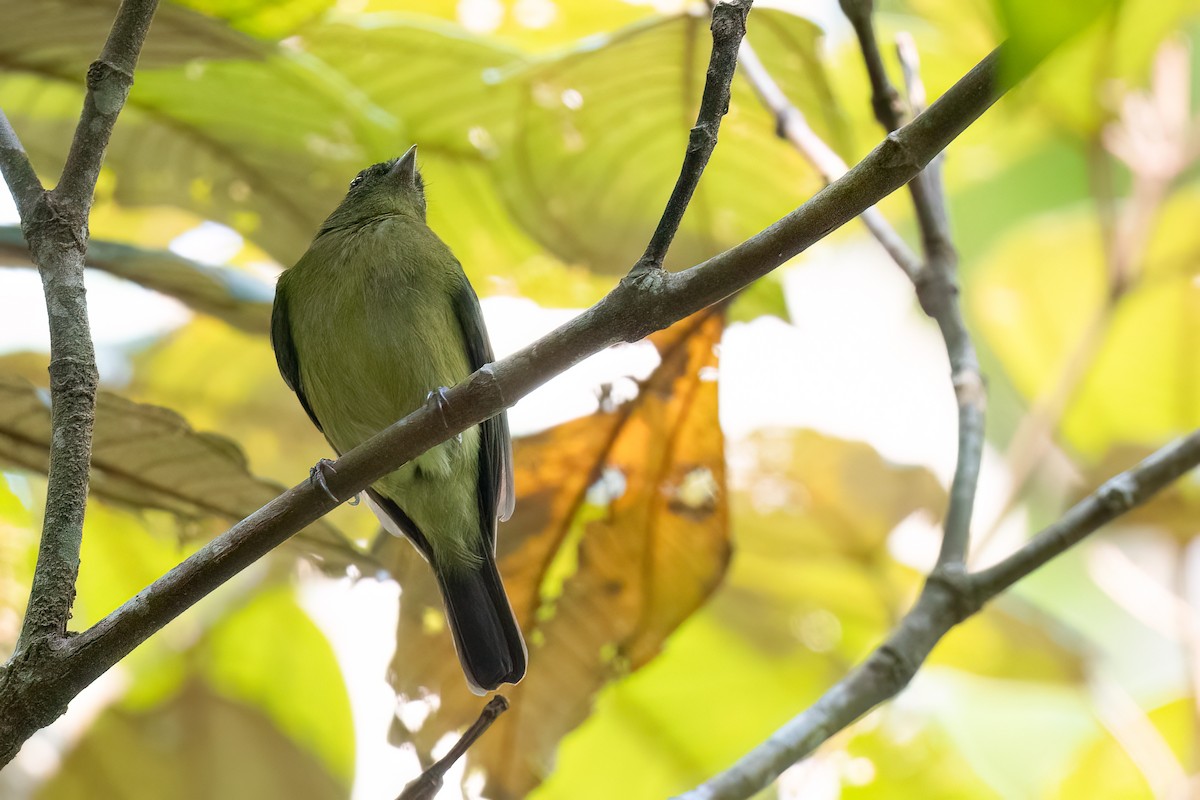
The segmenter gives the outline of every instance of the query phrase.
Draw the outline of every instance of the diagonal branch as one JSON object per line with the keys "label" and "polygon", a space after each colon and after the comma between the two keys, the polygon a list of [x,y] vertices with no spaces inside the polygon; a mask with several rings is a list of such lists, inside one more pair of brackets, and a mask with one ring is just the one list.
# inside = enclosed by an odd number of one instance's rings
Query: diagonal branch
{"label": "diagonal branch", "polygon": [[485,706],[476,720],[463,734],[447,754],[432,765],[406,786],[396,800],[433,800],[442,787],[445,774],[490,727],[501,714],[509,709],[509,701],[502,695],[495,695]]}
{"label": "diagonal branch", "polygon": [[[741,74],[749,82],[762,103],[775,117],[777,135],[789,141],[818,173],[827,185],[848,172],[848,167],[838,154],[810,128],[804,114],[791,103],[782,89],[768,71],[747,39],[742,42],[738,58]],[[873,206],[862,212],[861,219],[871,233],[911,280],[915,281],[922,267],[921,262],[877,208]]]}
{"label": "diagonal branch", "polygon": [[681,172],[666,205],[659,223],[644,253],[631,270],[630,275],[649,270],[660,269],[705,168],[716,145],[720,124],[729,107],[732,80],[738,62],[737,52],[746,30],[746,19],[753,0],[720,0],[713,4],[711,28],[713,44],[696,124],[690,131]]}
{"label": "diagonal branch", "polygon": [[1135,467],[1112,478],[1065,514],[1061,519],[1041,532],[1020,549],[997,564],[974,573],[970,578],[974,591],[984,600],[989,599],[1028,575],[1077,543],[1094,530],[1144,503],[1162,488],[1187,473],[1200,462],[1200,431],[1175,441],[1148,457]]}
{"label": "diagonal branch", "polygon": [[[913,281],[924,312],[937,323],[946,346],[958,411],[958,447],[956,468],[952,482],[938,565],[963,565],[969,545],[970,527],[983,453],[985,427],[986,391],[974,345],[966,328],[958,298],[957,257],[950,230],[940,159],[934,159],[909,185],[920,231],[926,264]],[[907,113],[900,95],[890,83],[875,36],[873,21],[873,0],[840,0],[840,5],[854,28],[872,86],[872,105],[879,123],[889,132],[900,128]],[[908,81],[910,104],[915,108],[924,103],[924,91],[917,72],[915,48],[901,47],[899,51]]]}
{"label": "diagonal branch", "polygon": [[881,646],[805,711],[798,715],[726,771],[681,796],[679,800],[745,800],[770,784],[788,767],[811,754],[821,744],[884,701],[896,696],[908,683],[942,637],[956,625],[979,611],[984,603],[1114,519],[1142,503],[1200,463],[1200,430],[1167,446],[1128,471],[1114,477],[1010,557],[990,568],[966,577],[959,571],[938,568],[930,577],[916,603]]}
{"label": "diagonal branch", "polygon": [[[653,269],[624,279],[606,298],[571,321],[517,353],[482,368],[446,393],[446,407],[425,405],[341,457],[329,486],[337,496],[349,497],[439,443],[491,417],[584,358],[618,342],[634,342],[732,294],[777,267],[903,185],[984,112],[1021,76],[1013,72],[999,73],[1000,50],[992,52],[914,122],[891,135],[853,169],[797,209],[747,241],[680,274]],[[93,627],[44,653],[40,668],[27,680],[13,680],[14,673],[28,674],[11,660],[0,673],[0,765],[7,762],[29,735],[56,717],[74,695],[182,612],[335,505],[325,492],[305,480],[222,534]]]}

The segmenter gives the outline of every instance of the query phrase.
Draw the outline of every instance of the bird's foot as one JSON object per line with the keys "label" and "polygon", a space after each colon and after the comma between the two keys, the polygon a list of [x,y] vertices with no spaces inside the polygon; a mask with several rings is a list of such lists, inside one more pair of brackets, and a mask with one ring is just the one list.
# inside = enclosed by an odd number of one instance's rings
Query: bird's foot
{"label": "bird's foot", "polygon": [[315,485],[324,491],[326,495],[339,504],[342,502],[329,488],[326,475],[329,473],[336,474],[337,471],[332,460],[324,458],[321,458],[310,470],[310,483]]}
{"label": "bird's foot", "polygon": [[443,386],[429,392],[426,399],[426,404],[431,405],[436,405],[439,414],[444,427],[449,427],[446,412],[449,406],[447,395],[448,388]]}
{"label": "bird's foot", "polygon": [[[323,457],[310,470],[310,483],[314,484],[324,491],[326,495],[339,504],[342,502],[329,488],[327,480],[327,472],[335,475],[337,471],[332,460]],[[361,499],[360,493],[349,500],[349,505],[354,506],[358,505]]]}
{"label": "bird's foot", "polygon": [[[337,470],[330,458],[321,458],[308,472],[308,482],[316,484],[335,503],[341,503],[336,494],[330,492],[329,483],[325,476],[325,471],[329,470],[332,474],[337,475]],[[362,492],[349,499],[349,505],[355,506],[362,502]]]}

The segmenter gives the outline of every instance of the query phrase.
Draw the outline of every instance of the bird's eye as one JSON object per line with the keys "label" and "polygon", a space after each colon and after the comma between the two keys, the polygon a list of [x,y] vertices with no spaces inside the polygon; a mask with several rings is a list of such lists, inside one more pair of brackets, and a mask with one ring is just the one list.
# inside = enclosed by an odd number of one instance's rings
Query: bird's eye
{"label": "bird's eye", "polygon": [[364,175],[360,174],[350,182],[349,187],[350,189],[354,189],[362,183],[364,179]]}

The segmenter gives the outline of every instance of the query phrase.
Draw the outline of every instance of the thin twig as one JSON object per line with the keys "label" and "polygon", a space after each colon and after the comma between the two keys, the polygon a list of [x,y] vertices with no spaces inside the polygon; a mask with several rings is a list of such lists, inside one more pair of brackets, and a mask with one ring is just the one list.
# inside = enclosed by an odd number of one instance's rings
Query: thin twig
{"label": "thin twig", "polygon": [[920,114],[925,109],[927,102],[926,91],[920,75],[920,67],[919,54],[913,36],[907,32],[899,32],[895,38],[897,56],[901,66],[905,84],[905,91],[909,107],[913,116]]}
{"label": "thin twig", "polygon": [[467,730],[445,756],[433,764],[404,788],[396,800],[432,800],[442,787],[445,774],[490,727],[500,715],[509,708],[509,701],[502,695],[496,695],[487,703],[477,719]]}
{"label": "thin twig", "polygon": [[45,191],[33,167],[23,146],[5,114],[0,109],[0,171],[14,199],[19,215],[22,219],[28,218]]}
{"label": "thin twig", "polygon": [[46,512],[29,602],[16,653],[26,653],[38,640],[52,648],[56,639],[65,636],[74,597],[87,496],[96,389],[98,380],[84,287],[84,262],[93,189],[111,132],[131,84],[133,71],[158,0],[122,0],[99,60],[89,69],[83,111],[57,188],[42,195],[22,216],[22,226],[43,282],[50,324],[50,376],[52,407],[52,434],[49,462]]}
{"label": "thin twig", "polygon": [[1129,470],[1114,477],[1010,557],[988,569],[969,576],[953,570],[934,570],[916,603],[880,647],[808,709],[797,716],[727,770],[681,796],[678,800],[745,800],[773,782],[785,769],[812,753],[821,744],[879,704],[897,695],[908,683],[942,637],[957,624],[977,612],[984,603],[1114,519],[1142,503],[1200,463],[1200,430],[1167,446]]}
{"label": "thin twig", "polygon": [[[941,169],[941,159],[935,159],[908,184],[922,237],[925,265],[914,282],[923,311],[937,323],[946,345],[958,410],[958,446],[956,467],[951,486],[942,542],[937,561],[938,566],[963,565],[969,546],[970,527],[984,446],[986,391],[976,352],[962,316],[956,275],[958,259],[952,240]],[[879,123],[889,132],[896,130],[905,120],[904,103],[888,79],[875,36],[873,21],[873,0],[840,0],[842,8],[854,27],[872,87],[872,104]],[[917,72],[915,52],[905,54],[905,71],[913,73],[908,79],[909,90],[917,90],[919,102],[924,103],[924,91]]]}
{"label": "thin twig", "polygon": [[1136,467],[1109,480],[1094,493],[1071,509],[1057,522],[1045,529],[1015,553],[1002,561],[970,576],[972,583],[985,599],[994,595],[1021,579],[1076,543],[1092,531],[1145,502],[1148,498],[1191,469],[1200,461],[1200,431],[1177,441],[1151,455]]}
{"label": "thin twig", "polygon": [[877,121],[889,132],[899,128],[904,122],[906,110],[900,95],[888,78],[878,46],[873,23],[874,0],[838,0],[843,12],[852,24],[861,49],[872,89],[871,103]]}
{"label": "thin twig", "polygon": [[[426,405],[342,456],[329,486],[337,496],[349,497],[434,446],[491,417],[580,360],[617,342],[638,340],[728,296],[776,268],[903,185],[994,103],[1021,76],[998,71],[1002,49],[992,52],[914,122],[889,137],[850,172],[756,236],[682,273],[653,270],[625,279],[601,302],[521,351],[481,369],[447,392],[445,408]],[[212,541],[90,629],[68,640],[62,649],[43,653],[45,670],[16,670],[12,661],[0,673],[0,766],[9,761],[26,738],[58,716],[72,697],[162,627],[241,570],[335,506],[325,493],[305,479]]]}
{"label": "thin twig", "polygon": [[649,270],[660,269],[705,168],[716,145],[721,121],[729,108],[732,79],[737,66],[738,47],[745,34],[747,17],[753,0],[720,0],[712,6],[711,28],[713,43],[696,125],[691,129],[681,171],[658,224],[643,255],[632,268],[631,274]]}
{"label": "thin twig", "polygon": [[[739,52],[740,74],[750,83],[762,103],[775,117],[777,135],[789,141],[817,172],[827,185],[848,172],[848,167],[838,154],[821,139],[809,125],[803,113],[793,105],[757,55],[749,40],[744,39]],[[915,281],[922,267],[922,263],[877,208],[873,206],[864,211],[860,217],[870,232],[911,280]]]}

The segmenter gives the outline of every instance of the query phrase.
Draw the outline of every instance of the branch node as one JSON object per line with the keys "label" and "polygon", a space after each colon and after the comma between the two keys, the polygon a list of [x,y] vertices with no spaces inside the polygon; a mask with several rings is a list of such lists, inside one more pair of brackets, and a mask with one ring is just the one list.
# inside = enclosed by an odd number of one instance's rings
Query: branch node
{"label": "branch node", "polygon": [[105,116],[116,115],[123,106],[133,82],[133,74],[112,63],[102,60],[97,60],[90,65],[86,77],[86,83],[98,111]]}
{"label": "branch node", "polygon": [[948,599],[948,606],[952,613],[956,625],[976,613],[982,608],[983,602],[982,598],[966,569],[965,565],[960,562],[951,562],[935,567],[927,578],[927,584],[941,588]]}
{"label": "branch node", "polygon": [[977,368],[957,370],[952,376],[952,382],[959,407],[972,407],[982,412],[986,410],[987,400],[986,381]]}
{"label": "branch node", "polygon": [[888,133],[880,146],[885,157],[884,164],[889,168],[901,168],[917,173],[927,165],[909,146],[901,130],[895,130]]}
{"label": "branch node", "polygon": [[47,264],[61,260],[64,250],[75,253],[81,260],[87,248],[88,226],[86,212],[81,216],[72,204],[65,204],[51,191],[43,191],[22,222],[22,230],[34,260],[40,271]]}
{"label": "branch node", "polygon": [[864,670],[876,676],[878,680],[886,689],[888,696],[892,696],[900,692],[913,678],[919,665],[913,662],[898,648],[889,643],[884,643],[872,654],[864,664]]}
{"label": "branch node", "polygon": [[1136,506],[1139,501],[1139,487],[1137,479],[1131,474],[1127,472],[1117,475],[1105,482],[1097,491],[1097,497],[1100,503],[1107,511],[1119,514],[1126,512]]}

